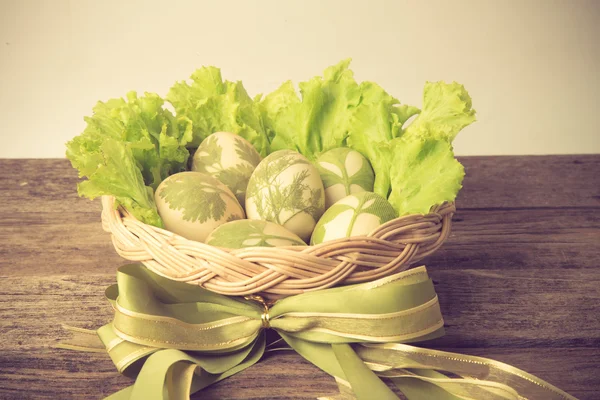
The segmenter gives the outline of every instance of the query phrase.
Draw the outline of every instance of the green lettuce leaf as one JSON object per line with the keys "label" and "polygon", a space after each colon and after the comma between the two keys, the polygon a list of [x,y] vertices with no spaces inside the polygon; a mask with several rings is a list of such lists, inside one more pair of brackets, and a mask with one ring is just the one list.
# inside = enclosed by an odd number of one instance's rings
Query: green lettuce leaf
{"label": "green lettuce leaf", "polygon": [[363,82],[361,86],[362,100],[360,105],[354,110],[351,121],[351,126],[347,142],[348,146],[360,152],[369,159],[375,173],[374,192],[387,199],[391,188],[390,175],[390,165],[393,154],[389,143],[400,134],[402,125],[412,116],[419,112],[418,108],[399,104],[399,101],[387,93],[377,84],[370,82]]}
{"label": "green lettuce leaf", "polygon": [[87,125],[84,131],[68,143],[66,155],[74,168],[78,169],[80,177],[85,177],[89,179],[80,183],[78,189],[79,194],[92,199],[102,195],[114,195],[118,202],[143,222],[158,226],[163,226],[157,213],[152,194],[163,179],[172,174],[185,170],[189,154],[186,146],[192,139],[192,122],[184,116],[175,117],[167,110],[163,109],[164,101],[157,94],[147,93],[139,98],[135,92],[129,92],[126,99],[112,99],[106,102],[100,102],[94,107],[92,116],[85,118]]}
{"label": "green lettuce leaf", "polygon": [[158,227],[163,227],[162,221],[157,213],[152,188],[144,185],[144,180],[131,150],[125,143],[108,137],[100,146],[99,151],[93,155],[99,155],[102,160],[97,166],[96,170],[88,176],[88,180],[81,182],[78,186],[78,192],[80,196],[84,196],[92,199],[104,195],[113,195],[117,201],[139,220]]}
{"label": "green lettuce leaf", "polygon": [[[400,186],[403,191],[424,190],[427,180],[420,183],[415,178],[410,181],[413,186],[401,185],[401,180],[413,175],[408,171],[398,171],[398,156],[407,166],[411,157],[416,157],[412,162],[416,165],[423,165],[420,157],[429,152],[420,153],[411,147],[411,151],[404,155],[406,143],[421,143],[412,139],[420,139],[428,149],[434,141],[444,141],[448,143],[450,153],[454,158],[450,144],[460,130],[475,120],[475,112],[471,107],[471,99],[463,86],[456,83],[448,84],[442,82],[426,83],[423,97],[424,101],[422,110],[412,106],[402,105],[374,84],[367,82],[362,85],[372,85],[369,97],[373,102],[363,101],[353,115],[352,127],[348,139],[348,145],[363,153],[370,161],[376,175],[374,191],[378,194],[387,198],[401,215],[405,213],[406,204],[399,194]],[[460,188],[461,177],[457,185],[447,186],[456,190],[453,196],[447,192],[445,197],[454,199]],[[428,196],[426,191],[417,200],[425,201],[436,196]],[[427,210],[436,203],[423,203],[421,210]],[[406,121],[418,114],[414,121],[404,128]],[[410,208],[415,211],[414,203],[409,201]],[[425,177],[422,171],[414,174]]]}
{"label": "green lettuce leaf", "polygon": [[198,147],[201,142],[212,133],[219,131],[224,131],[238,134],[250,142],[263,157],[269,150],[269,140],[265,131],[258,106],[246,91],[241,82],[222,81],[220,69],[213,67],[203,67],[194,72],[191,77],[191,84],[184,82],[178,82],[170,89],[166,97],[173,106],[177,114],[189,118],[192,122],[193,139],[188,147]]}
{"label": "green lettuce leaf", "polygon": [[467,126],[475,121],[475,111],[472,107],[472,102],[471,98],[463,85],[456,83],[447,84],[443,82],[426,82],[424,90],[422,111],[415,119],[405,130],[403,136],[419,136],[423,138],[434,138],[443,139],[452,142],[461,129]]}
{"label": "green lettuce leaf", "polygon": [[392,190],[388,199],[400,215],[421,213],[425,214],[429,212],[432,206],[448,201],[454,201],[461,187],[464,176],[464,168],[454,157],[451,144],[445,139],[428,138],[428,139],[413,136],[394,139],[390,145],[392,157],[390,173]]}
{"label": "green lettuce leaf", "polygon": [[[411,124],[399,131],[399,139],[394,139],[386,146],[377,147],[381,158],[376,162],[383,173],[383,179],[390,177],[390,191],[388,199],[400,215],[415,213],[427,213],[432,206],[448,201],[454,201],[462,185],[464,167],[455,159],[451,143],[459,132],[465,127],[475,121],[475,114],[470,97],[464,86],[457,83],[447,84],[443,82],[427,82],[424,89],[422,110]],[[414,115],[414,110],[409,110],[400,119]],[[382,194],[386,182],[381,182],[383,186],[377,187]]]}
{"label": "green lettuce leaf", "polygon": [[264,98],[259,104],[262,118],[269,135],[272,139],[272,150],[289,149],[298,151],[311,160],[316,159],[321,153],[334,148],[344,146],[350,129],[353,110],[361,101],[361,90],[348,67],[350,60],[345,60],[326,69],[323,77],[315,77],[299,84],[300,98],[291,82],[286,82],[278,89]]}
{"label": "green lettuce leaf", "polygon": [[67,156],[71,161],[73,166],[79,170],[81,176],[88,176],[95,171],[97,162],[100,158],[99,151],[101,145],[108,137],[124,142],[132,152],[146,183],[154,188],[167,176],[185,169],[189,153],[185,146],[191,139],[191,121],[184,117],[175,118],[169,111],[162,108],[164,102],[157,94],[147,93],[139,99],[135,92],[129,92],[126,100],[120,98],[98,103],[93,110],[93,116],[85,118],[87,125],[84,131],[67,144]]}
{"label": "green lettuce leaf", "polygon": [[350,60],[343,61],[326,69],[322,77],[318,76],[299,84],[300,97],[291,82],[286,82],[259,102],[260,112],[268,135],[271,139],[271,150],[289,149],[298,151],[311,160],[315,160],[322,153],[337,147],[350,147],[360,152],[370,161],[376,175],[375,192],[385,197],[390,193],[390,180],[389,173],[391,158],[389,142],[403,133],[401,128],[408,119],[421,111],[416,107],[401,105],[399,101],[373,82],[357,83],[349,66]]}
{"label": "green lettuce leaf", "polygon": [[296,130],[294,127],[296,116],[296,111],[299,106],[301,101],[291,81],[286,81],[276,90],[269,94],[262,101],[259,95],[256,98],[263,123],[269,139],[271,143],[271,150],[274,151],[285,149],[291,149],[299,151],[295,138]]}
{"label": "green lettuce leaf", "polygon": [[[374,192],[386,198],[395,193],[392,200],[398,199],[398,177],[394,176],[398,169],[394,165],[397,154],[402,148],[397,139],[404,136],[425,139],[444,139],[450,142],[462,128],[475,120],[469,96],[462,86],[455,83],[448,85],[442,82],[426,84],[423,97],[423,110],[401,103],[378,85],[372,82],[357,83],[349,66],[350,60],[345,60],[325,70],[324,74],[299,84],[300,97],[291,82],[286,82],[259,102],[260,113],[271,142],[271,150],[290,149],[295,150],[314,161],[320,154],[333,148],[346,146],[355,149],[368,159],[375,173]],[[404,130],[405,125],[409,119],[418,114],[417,118]],[[398,212],[402,211],[400,202],[396,202],[395,206]],[[435,204],[424,204],[423,208],[428,208]],[[406,177],[409,172],[403,171],[401,176]]]}

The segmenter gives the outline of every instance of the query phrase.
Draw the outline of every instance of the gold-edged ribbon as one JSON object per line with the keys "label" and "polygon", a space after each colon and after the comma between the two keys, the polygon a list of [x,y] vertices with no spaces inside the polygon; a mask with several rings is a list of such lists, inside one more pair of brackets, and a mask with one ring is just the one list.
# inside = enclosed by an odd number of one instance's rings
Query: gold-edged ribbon
{"label": "gold-edged ribbon", "polygon": [[467,399],[514,400],[532,399],[571,400],[575,398],[535,376],[503,363],[483,358],[426,349],[405,344],[443,336],[443,321],[436,293],[424,266],[368,283],[311,292],[282,299],[270,307],[260,298],[235,298],[214,293],[199,287],[161,277],[138,263],[121,266],[117,273],[117,284],[106,289],[106,296],[115,310],[115,319],[95,332],[72,328],[76,342],[61,347],[77,350],[99,351],[90,334],[97,334],[119,372],[137,379],[134,384],[108,397],[113,400],[168,400],[188,399],[191,394],[244,369],[259,361],[265,351],[265,329],[274,329],[289,346],[309,361],[335,378],[345,399],[351,396],[359,400],[399,398],[380,378],[388,379],[410,400],[433,399],[448,400]]}

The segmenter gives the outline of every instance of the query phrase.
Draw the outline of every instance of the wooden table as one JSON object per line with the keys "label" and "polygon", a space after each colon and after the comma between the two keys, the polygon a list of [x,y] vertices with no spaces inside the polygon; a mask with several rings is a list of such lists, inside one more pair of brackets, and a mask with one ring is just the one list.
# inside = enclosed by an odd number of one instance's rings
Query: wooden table
{"label": "wooden table", "polygon": [[[600,155],[573,156],[461,157],[468,173],[458,200],[452,236],[436,254],[425,261],[436,284],[446,324],[447,336],[429,343],[429,347],[488,357],[512,364],[545,379],[581,399],[600,399]],[[119,375],[105,354],[71,352],[50,347],[67,337],[60,323],[96,329],[111,319],[111,309],[102,296],[105,287],[114,282],[116,266],[125,263],[113,250],[108,233],[101,231],[99,202],[76,197],[76,174],[66,160],[39,159],[35,160],[0,160],[0,385],[0,399],[56,398],[100,398],[132,383],[130,379]],[[296,354],[276,353],[249,369],[202,392],[202,399],[314,399],[337,390],[332,379]]]}

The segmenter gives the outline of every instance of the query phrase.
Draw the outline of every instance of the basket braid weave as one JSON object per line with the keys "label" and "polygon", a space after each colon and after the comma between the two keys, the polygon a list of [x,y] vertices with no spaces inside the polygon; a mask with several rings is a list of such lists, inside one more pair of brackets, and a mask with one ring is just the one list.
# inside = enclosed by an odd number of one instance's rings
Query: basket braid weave
{"label": "basket braid weave", "polygon": [[170,279],[197,285],[218,293],[234,296],[258,294],[268,298],[278,298],[326,288],[338,285],[371,281],[407,269],[410,265],[435,252],[449,236],[452,216],[456,209],[454,203],[446,203],[433,207],[428,215],[409,215],[394,219],[380,226],[368,235],[333,240],[313,246],[259,247],[236,249],[225,249],[186,239],[169,231],[145,224],[137,220],[120,207],[115,208],[115,199],[110,196],[103,196],[102,226],[105,231],[110,232],[113,244],[118,254],[128,260],[140,262],[154,272]]}

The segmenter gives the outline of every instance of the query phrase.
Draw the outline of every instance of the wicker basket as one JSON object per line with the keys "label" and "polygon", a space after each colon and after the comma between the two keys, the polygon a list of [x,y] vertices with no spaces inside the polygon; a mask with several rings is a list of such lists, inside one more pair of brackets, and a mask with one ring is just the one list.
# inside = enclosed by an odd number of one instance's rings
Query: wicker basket
{"label": "wicker basket", "polygon": [[456,209],[453,202],[434,207],[428,215],[410,215],[397,218],[382,225],[368,235],[329,241],[315,246],[261,247],[238,249],[225,249],[186,239],[169,231],[142,223],[130,215],[122,208],[115,208],[114,197],[103,196],[102,228],[110,233],[117,253],[125,259],[140,262],[156,273],[171,279],[201,286],[218,293],[235,296],[258,294],[268,298],[277,298],[330,287],[337,285],[371,281],[407,269],[410,265],[435,252],[449,236],[452,216]]}

